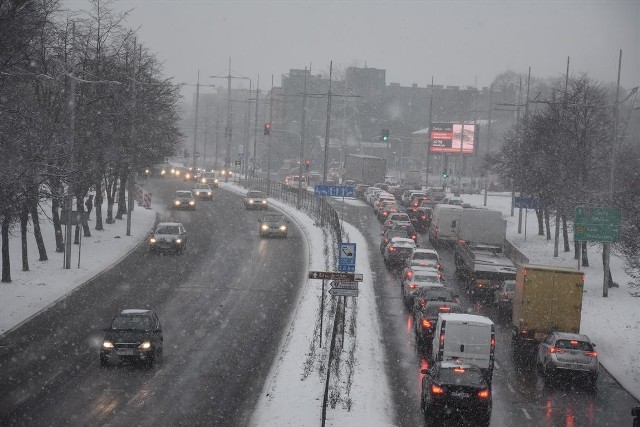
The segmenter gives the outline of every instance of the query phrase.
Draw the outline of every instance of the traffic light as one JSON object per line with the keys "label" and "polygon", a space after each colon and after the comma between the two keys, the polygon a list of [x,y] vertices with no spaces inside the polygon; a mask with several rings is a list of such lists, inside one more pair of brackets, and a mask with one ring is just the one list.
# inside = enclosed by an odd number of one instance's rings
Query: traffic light
{"label": "traffic light", "polygon": [[381,134],[381,139],[383,142],[387,142],[389,140],[389,136],[390,134],[389,129],[382,129]]}
{"label": "traffic light", "polygon": [[266,122],[264,126],[264,135],[270,135],[270,132],[271,126],[270,122]]}
{"label": "traffic light", "polygon": [[310,167],[311,161],[308,159],[306,160],[305,161],[305,168],[308,173],[310,169]]}
{"label": "traffic light", "polygon": [[447,179],[449,175],[446,169],[444,171],[443,169],[442,176],[442,177],[446,179],[446,177]]}

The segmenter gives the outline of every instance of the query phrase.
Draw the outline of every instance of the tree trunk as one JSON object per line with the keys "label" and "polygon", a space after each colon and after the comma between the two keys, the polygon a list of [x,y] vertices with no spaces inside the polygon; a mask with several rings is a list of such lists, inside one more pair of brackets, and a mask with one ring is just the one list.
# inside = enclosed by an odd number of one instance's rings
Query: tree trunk
{"label": "tree trunk", "polygon": [[78,218],[80,223],[76,224],[74,244],[79,244],[79,238],[80,226],[83,230],[83,237],[91,237],[90,229],[84,215],[85,211],[84,204],[84,197],[79,195],[76,199]]}
{"label": "tree trunk", "polygon": [[577,241],[574,241],[574,259],[577,260],[579,259],[580,255],[580,249],[581,247]]}
{"label": "tree trunk", "polygon": [[96,221],[95,230],[103,230],[102,217],[102,213],[101,209],[103,202],[102,192],[101,185],[101,180],[97,180],[95,186],[96,190],[96,194],[94,203],[94,207],[96,215]]}
{"label": "tree trunk", "polygon": [[28,201],[26,198],[22,203],[20,214],[21,242],[22,270],[23,271],[29,271],[28,254],[28,243],[27,239],[28,223],[28,211],[29,213],[28,205]]}
{"label": "tree trunk", "polygon": [[543,236],[544,236],[544,214],[543,216],[544,211],[541,207],[540,209],[535,209],[536,214],[538,222],[538,235]]}
{"label": "tree trunk", "polygon": [[106,224],[112,224],[116,221],[113,217],[113,210],[115,194],[116,182],[115,177],[112,181],[107,180],[106,192],[107,190],[107,213]]}
{"label": "tree trunk", "polygon": [[42,237],[41,229],[39,224],[38,203],[38,195],[36,190],[29,199],[29,203],[30,213],[32,219],[34,235],[39,254],[39,261],[47,261],[48,259],[46,248],[44,241]]}
{"label": "tree trunk", "polygon": [[124,170],[120,179],[120,183],[118,197],[118,208],[116,216],[116,219],[122,219],[123,215],[127,213],[126,194],[126,189],[128,174]]}
{"label": "tree trunk", "polygon": [[2,251],[2,277],[1,282],[6,283],[11,282],[10,259],[9,250],[9,233],[10,219],[8,215],[5,215],[2,222],[1,229]]}
{"label": "tree trunk", "polygon": [[582,250],[582,265],[583,267],[587,267],[589,266],[588,255],[587,246],[587,242],[581,242]]}
{"label": "tree trunk", "polygon": [[551,240],[550,218],[550,214],[548,209],[545,209],[544,212],[545,224],[547,237],[547,241]]}
{"label": "tree trunk", "polygon": [[563,236],[564,248],[564,252],[568,252],[570,251],[570,247],[568,234],[568,230],[566,216],[564,213],[561,215],[562,221],[562,228]]}
{"label": "tree trunk", "polygon": [[52,204],[51,208],[52,214],[52,218],[55,236],[56,252],[64,252],[64,242],[60,218],[59,210],[61,205],[60,201],[62,196],[61,187],[59,178],[52,178],[51,184],[52,198]]}

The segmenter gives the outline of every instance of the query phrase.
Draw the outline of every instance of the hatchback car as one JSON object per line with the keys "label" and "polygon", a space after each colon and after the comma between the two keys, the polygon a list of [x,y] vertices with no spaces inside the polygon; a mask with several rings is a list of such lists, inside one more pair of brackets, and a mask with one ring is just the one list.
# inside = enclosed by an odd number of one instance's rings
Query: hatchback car
{"label": "hatchback car", "polygon": [[196,202],[191,191],[185,190],[179,190],[175,192],[171,207],[174,209],[178,209],[195,210],[196,208]]}
{"label": "hatchback car", "polygon": [[444,283],[441,277],[441,274],[437,270],[430,269],[426,270],[420,270],[414,271],[411,279],[405,279],[401,281],[403,299],[407,308],[412,307],[417,290],[422,287],[428,286],[439,285],[444,287]]}
{"label": "hatchback car", "polygon": [[465,424],[487,426],[490,422],[492,403],[491,390],[481,371],[477,366],[469,364],[459,364],[451,362],[437,362],[429,369],[422,369],[421,372],[424,376],[422,381],[421,406],[426,420],[438,423],[443,417],[455,417]]}
{"label": "hatchback car", "polygon": [[436,250],[432,249],[422,248],[416,248],[413,253],[409,264],[414,261],[420,262],[415,265],[425,266],[429,266],[441,270],[443,269],[442,263],[440,259],[439,255]]}
{"label": "hatchback car", "polygon": [[416,246],[414,241],[412,239],[399,237],[395,237],[390,240],[392,241],[385,247],[383,254],[386,267],[392,267],[396,268],[401,267],[405,264],[407,258],[411,257],[411,253]]}
{"label": "hatchback car", "polygon": [[248,191],[245,196],[244,201],[244,205],[246,209],[267,209],[268,207],[267,196],[261,191]]}
{"label": "hatchback car", "polygon": [[381,234],[380,251],[383,255],[386,247],[394,237],[401,237],[409,239],[410,237],[405,230],[387,230],[387,232]]}
{"label": "hatchback car", "polygon": [[196,184],[193,189],[192,192],[195,198],[201,199],[212,200],[213,196],[213,192],[211,188],[208,184]]}
{"label": "hatchback car", "polygon": [[262,218],[258,219],[260,237],[266,237],[270,236],[285,237],[286,239],[288,232],[288,226],[289,222],[283,214],[265,214]]}
{"label": "hatchback car", "polygon": [[151,233],[148,239],[148,245],[149,249],[152,253],[156,252],[171,251],[181,254],[187,247],[187,233],[182,223],[170,222],[160,222]]}
{"label": "hatchback car", "polygon": [[508,311],[512,310],[514,294],[515,294],[515,280],[506,280],[494,291],[494,302],[499,310]]}
{"label": "hatchback car", "polygon": [[536,363],[543,373],[545,380],[549,379],[552,375],[564,372],[578,375],[585,376],[590,380],[591,385],[595,387],[597,381],[599,370],[599,363],[594,342],[593,344],[587,335],[561,332],[554,332],[549,335],[539,344],[538,349]]}
{"label": "hatchback car", "polygon": [[161,323],[156,313],[147,309],[125,309],[113,318],[109,327],[105,328],[105,334],[100,352],[100,365],[105,366],[111,361],[118,361],[127,360],[146,363],[150,368],[157,361],[162,358],[163,350],[163,336]]}

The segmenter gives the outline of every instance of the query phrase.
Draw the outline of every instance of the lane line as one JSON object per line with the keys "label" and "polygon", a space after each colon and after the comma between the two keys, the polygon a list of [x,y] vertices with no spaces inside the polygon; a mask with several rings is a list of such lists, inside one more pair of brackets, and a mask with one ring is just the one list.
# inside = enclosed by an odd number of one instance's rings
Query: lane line
{"label": "lane line", "polygon": [[521,408],[525,416],[528,420],[531,420],[532,419],[528,412],[525,408]]}

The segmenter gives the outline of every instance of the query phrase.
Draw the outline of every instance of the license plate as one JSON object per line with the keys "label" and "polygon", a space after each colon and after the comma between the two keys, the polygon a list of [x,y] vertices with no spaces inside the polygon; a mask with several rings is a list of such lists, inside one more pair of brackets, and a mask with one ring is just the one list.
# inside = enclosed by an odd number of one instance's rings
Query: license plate
{"label": "license plate", "polygon": [[452,392],[451,395],[455,397],[464,398],[468,398],[469,396],[469,394],[464,392]]}
{"label": "license plate", "polygon": [[117,355],[122,356],[128,356],[136,354],[134,349],[118,349],[116,352]]}

